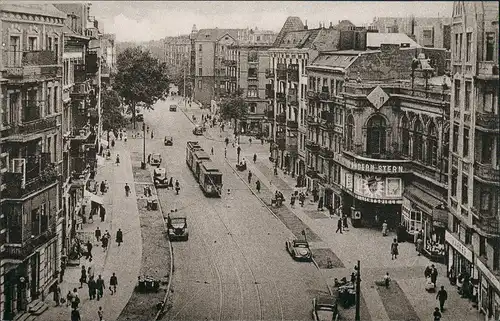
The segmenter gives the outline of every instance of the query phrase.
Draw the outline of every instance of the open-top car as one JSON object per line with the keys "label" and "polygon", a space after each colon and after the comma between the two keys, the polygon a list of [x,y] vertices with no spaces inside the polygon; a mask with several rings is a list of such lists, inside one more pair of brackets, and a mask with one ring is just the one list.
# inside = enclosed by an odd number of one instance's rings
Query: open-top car
{"label": "open-top car", "polygon": [[310,261],[312,258],[312,254],[307,241],[305,240],[299,240],[293,239],[295,240],[290,240],[286,241],[286,248],[288,252],[289,252],[293,259],[298,260]]}
{"label": "open-top car", "polygon": [[165,136],[164,141],[164,145],[167,146],[173,146],[173,137],[169,136]]}
{"label": "open-top car", "polygon": [[313,319],[316,321],[334,321],[338,320],[338,303],[336,297],[328,295],[322,295],[313,299]]}
{"label": "open-top car", "polygon": [[171,111],[176,112],[177,110],[177,105],[174,104],[169,106],[169,111]]}
{"label": "open-top car", "polygon": [[187,218],[185,217],[173,217],[167,219],[168,236],[171,241],[176,240],[180,240],[187,241],[189,237],[188,229],[187,224]]}
{"label": "open-top car", "polygon": [[160,154],[158,153],[156,153],[152,155],[150,162],[151,166],[154,166],[159,167],[162,161],[162,158]]}
{"label": "open-top car", "polygon": [[166,169],[162,167],[159,167],[154,169],[153,176],[154,184],[156,188],[166,188],[168,185],[168,180],[166,174]]}

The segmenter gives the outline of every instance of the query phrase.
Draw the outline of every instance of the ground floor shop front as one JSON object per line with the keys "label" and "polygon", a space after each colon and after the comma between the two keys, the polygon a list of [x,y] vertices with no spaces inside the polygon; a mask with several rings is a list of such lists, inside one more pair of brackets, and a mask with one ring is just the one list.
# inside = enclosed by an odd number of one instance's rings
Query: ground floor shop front
{"label": "ground floor shop front", "polygon": [[479,303],[478,305],[480,310],[484,315],[486,321],[496,321],[500,320],[500,281],[488,268],[479,258],[476,258],[476,268],[478,272],[479,280],[479,292],[478,290],[479,298]]}

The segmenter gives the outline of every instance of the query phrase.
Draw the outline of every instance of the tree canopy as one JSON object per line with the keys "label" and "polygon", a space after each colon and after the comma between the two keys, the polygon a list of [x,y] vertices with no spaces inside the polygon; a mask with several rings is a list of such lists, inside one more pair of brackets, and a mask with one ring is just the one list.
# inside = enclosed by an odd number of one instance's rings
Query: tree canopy
{"label": "tree canopy", "polygon": [[247,115],[248,111],[248,105],[245,100],[241,97],[237,96],[233,96],[228,98],[223,99],[220,104],[220,113],[223,119],[229,120],[233,119],[238,120],[243,118]]}
{"label": "tree canopy", "polygon": [[169,68],[169,76],[171,80],[174,84],[178,86],[180,96],[184,96],[184,82],[186,87],[186,97],[190,97],[192,94],[192,79],[190,75],[189,67],[187,65],[183,65],[180,67],[173,67]]}
{"label": "tree canopy", "polygon": [[115,90],[111,89],[106,89],[101,92],[102,116],[102,123],[103,129],[107,131],[113,129],[125,127],[126,123],[126,120],[120,109],[121,105],[121,100],[119,94]]}
{"label": "tree canopy", "polygon": [[138,47],[134,48],[128,48],[118,55],[117,60],[117,72],[114,78],[113,88],[117,91],[123,101],[131,111],[135,128],[135,118],[136,106],[140,105],[147,109],[153,109],[153,105],[159,100],[163,100],[168,95],[169,83],[167,67],[165,63],[161,63],[158,59],[153,57],[150,52]]}

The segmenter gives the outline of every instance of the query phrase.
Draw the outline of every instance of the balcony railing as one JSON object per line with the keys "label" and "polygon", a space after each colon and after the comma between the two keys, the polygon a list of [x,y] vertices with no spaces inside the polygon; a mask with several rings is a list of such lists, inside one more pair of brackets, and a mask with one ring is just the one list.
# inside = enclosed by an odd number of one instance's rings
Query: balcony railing
{"label": "balcony railing", "polygon": [[279,114],[276,116],[276,120],[278,123],[282,123],[282,124],[286,123],[286,114],[282,113],[283,114]]}
{"label": "balcony railing", "polygon": [[498,62],[490,61],[480,61],[478,65],[478,76],[477,78],[484,80],[498,80],[499,78],[499,73]]}
{"label": "balcony railing", "polygon": [[274,90],[267,90],[266,88],[265,95],[266,99],[274,99]]}
{"label": "balcony railing", "polygon": [[37,192],[50,185],[57,182],[58,176],[57,170],[54,164],[50,164],[40,171],[39,171],[37,176],[28,180],[27,178],[23,188],[22,184],[23,178],[23,174],[21,173],[6,172],[4,177],[7,188],[3,192],[2,197],[9,198],[17,199],[21,199],[33,193]]}
{"label": "balcony railing", "polygon": [[29,239],[21,244],[11,244],[9,243],[5,244],[3,253],[1,251],[1,257],[5,259],[23,260],[29,256],[39,247],[43,245],[56,236],[55,226],[52,226],[51,228]]}
{"label": "balcony railing", "polygon": [[87,140],[92,132],[89,127],[90,126],[86,126],[82,128],[77,128],[73,129],[72,133],[71,138],[75,140]]}
{"label": "balcony railing", "polygon": [[330,148],[325,147],[321,147],[319,153],[320,156],[325,159],[333,159],[334,157],[334,152],[329,149]]}
{"label": "balcony railing", "polygon": [[286,80],[287,76],[287,70],[285,64],[278,64],[276,69],[277,77],[278,80]]}
{"label": "balcony railing", "polygon": [[491,130],[499,130],[499,115],[496,115],[492,113],[487,113],[477,112],[476,115],[476,125],[483,128]]}
{"label": "balcony railing", "polygon": [[287,127],[291,129],[298,129],[298,122],[294,120],[288,120],[287,123]]}
{"label": "balcony railing", "polygon": [[299,80],[299,68],[298,64],[291,64],[290,66],[289,64],[287,71],[288,75],[288,79],[291,81],[298,82]]}
{"label": "balcony railing", "polygon": [[82,83],[75,83],[72,90],[71,95],[74,96],[84,96],[88,94],[89,92],[89,87],[88,83],[84,82]]}
{"label": "balcony railing", "polygon": [[320,146],[317,143],[310,140],[306,140],[306,149],[308,149],[312,152],[318,152],[320,150]]}
{"label": "balcony railing", "polygon": [[39,120],[41,116],[41,108],[44,102],[43,101],[31,100],[23,100],[22,103],[22,112],[23,116],[22,121],[25,122],[29,122]]}
{"label": "balcony railing", "polygon": [[23,57],[22,62],[24,66],[32,66],[53,65],[57,65],[58,61],[57,60],[57,56],[54,51],[46,50],[42,50],[38,51],[28,51],[23,53]]}
{"label": "balcony railing", "polygon": [[489,181],[497,182],[500,181],[500,170],[498,169],[492,168],[494,167],[490,164],[483,164],[476,162],[474,164],[474,174],[484,180]]}
{"label": "balcony railing", "polygon": [[285,93],[281,92],[277,92],[276,95],[277,100],[280,101],[284,101],[285,99]]}
{"label": "balcony railing", "polygon": [[53,116],[52,117],[42,118],[30,121],[19,125],[19,134],[23,134],[23,135],[36,133],[50,129],[56,128],[57,126],[57,117]]}
{"label": "balcony railing", "polygon": [[307,93],[307,98],[313,100],[318,100],[319,98],[319,94],[318,92],[309,90]]}
{"label": "balcony railing", "polygon": [[265,72],[265,76],[267,79],[274,78],[274,76],[275,74],[273,69],[267,68]]}
{"label": "balcony railing", "polygon": [[292,105],[298,105],[298,101],[297,92],[295,89],[290,89],[288,93],[288,102]]}
{"label": "balcony railing", "polygon": [[328,92],[323,91],[319,93],[319,99],[323,101],[329,101],[330,99],[330,93]]}
{"label": "balcony railing", "polygon": [[319,118],[315,116],[310,115],[308,116],[307,117],[307,124],[310,126],[318,126],[320,124],[319,119]]}
{"label": "balcony railing", "polygon": [[476,208],[472,207],[471,209],[474,214],[473,219],[473,225],[482,232],[491,236],[500,236],[500,224],[498,218],[494,216],[485,216],[479,212]]}

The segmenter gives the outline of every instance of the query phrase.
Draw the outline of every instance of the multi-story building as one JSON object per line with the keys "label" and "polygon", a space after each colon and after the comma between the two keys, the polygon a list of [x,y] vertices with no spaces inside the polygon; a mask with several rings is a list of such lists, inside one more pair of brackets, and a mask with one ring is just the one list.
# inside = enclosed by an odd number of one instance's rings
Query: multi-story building
{"label": "multi-story building", "polygon": [[99,36],[100,40],[100,45],[102,54],[100,75],[102,80],[106,85],[110,85],[110,76],[111,72],[115,71],[116,67],[116,48],[115,46],[116,38],[115,34],[103,34]]}
{"label": "multi-story building", "polygon": [[191,53],[191,44],[190,35],[182,35],[175,37],[168,37],[165,41],[165,61],[168,65],[179,68],[186,65],[189,61]]}
{"label": "multi-story building", "polygon": [[320,25],[319,29],[308,29],[298,17],[288,17],[273,46],[270,50],[271,63],[267,75],[270,79],[272,91],[274,96],[272,102],[273,120],[270,124],[270,131],[274,140],[271,155],[277,166],[294,176],[298,175],[298,183],[303,185],[305,181],[306,165],[306,150],[307,126],[306,122],[308,81],[306,66],[322,52],[344,49],[366,48],[366,30],[357,28],[350,21],[341,21],[336,27],[331,24],[329,28]]}
{"label": "multi-story building", "polygon": [[216,28],[214,29],[201,29],[192,35],[192,63],[191,67],[194,72],[194,99],[200,102],[205,106],[210,106],[212,100],[218,100],[220,97],[220,93],[225,91],[226,86],[224,77],[221,74],[221,70],[224,69],[223,61],[229,46],[233,45],[241,41],[248,41],[249,37],[249,29],[222,29]]}
{"label": "multi-story building", "polygon": [[0,136],[1,178],[0,196],[2,229],[0,233],[0,305],[1,319],[12,320],[15,315],[27,310],[29,303],[46,295],[50,286],[56,281],[59,269],[61,236],[57,227],[62,217],[60,178],[62,156],[62,114],[61,95],[63,86],[62,77],[64,26],[66,15],[50,4],[1,4],[0,9],[0,19],[3,43],[0,64],[2,83]]}
{"label": "multi-story building", "polygon": [[455,1],[453,5],[452,26],[451,66],[453,75],[451,109],[451,150],[448,206],[450,210],[450,215],[446,239],[448,247],[448,269],[453,271],[455,277],[465,272],[470,278],[473,285],[472,295],[477,298],[479,307],[485,313],[485,320],[498,320],[500,316],[500,218],[499,193],[500,183],[499,166],[500,134],[498,99],[499,76],[498,69],[498,48],[499,38],[498,17],[499,7],[498,2],[469,2]]}
{"label": "multi-story building", "polygon": [[370,27],[376,29],[380,32],[385,33],[403,33],[415,39],[417,43],[424,47],[445,48],[449,50],[451,42],[450,34],[451,26],[449,17],[439,17],[435,18],[427,17],[412,17],[376,17],[371,24]]}

